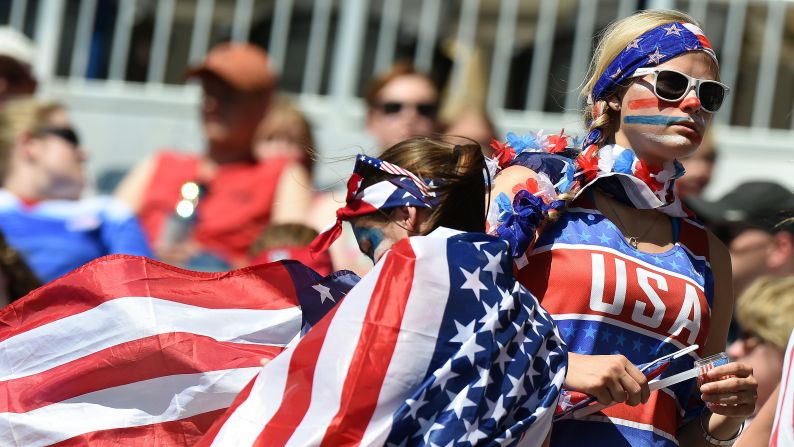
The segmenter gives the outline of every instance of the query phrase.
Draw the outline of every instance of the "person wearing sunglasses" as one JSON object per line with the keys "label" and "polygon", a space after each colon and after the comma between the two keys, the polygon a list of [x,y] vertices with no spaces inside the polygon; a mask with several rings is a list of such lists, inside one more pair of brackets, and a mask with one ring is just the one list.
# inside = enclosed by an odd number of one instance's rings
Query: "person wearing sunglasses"
{"label": "person wearing sunglasses", "polygon": [[[559,138],[521,138],[509,134],[507,143],[498,145],[500,153],[514,151],[519,154],[509,162],[497,177],[492,195],[498,216],[489,220],[491,231],[511,242],[520,280],[555,318],[570,351],[565,387],[591,395],[609,407],[598,413],[556,422],[551,446],[613,446],[617,445],[692,446],[730,445],[738,438],[745,418],[754,412],[757,383],[749,365],[738,361],[711,369],[708,382],[697,388],[694,379],[653,392],[638,367],[680,349],[697,345],[696,351],[673,362],[662,377],[693,368],[694,360],[724,351],[733,304],[730,257],[724,245],[686,212],[675,192],[675,180],[685,173],[678,160],[695,152],[729,90],[719,79],[719,64],[708,40],[692,18],[677,11],[642,11],[609,25],[597,46],[583,90],[587,102],[584,115],[587,133],[580,148],[563,148]],[[536,149],[541,139],[546,149]]]}
{"label": "person wearing sunglasses", "polygon": [[389,147],[403,140],[417,136],[429,136],[438,131],[439,126],[437,117],[439,98],[438,88],[430,77],[415,70],[411,65],[404,63],[397,63],[387,72],[371,81],[365,93],[365,98],[368,107],[366,125],[368,131],[375,139],[380,149]]}
{"label": "person wearing sunglasses", "polygon": [[2,182],[0,193],[0,228],[10,246],[19,252],[42,282],[50,281],[98,257],[116,253],[148,256],[152,255],[139,223],[127,206],[111,197],[81,198],[85,183],[85,165],[86,155],[63,107],[58,104],[29,99],[15,99],[7,102],[0,110],[0,175]]}

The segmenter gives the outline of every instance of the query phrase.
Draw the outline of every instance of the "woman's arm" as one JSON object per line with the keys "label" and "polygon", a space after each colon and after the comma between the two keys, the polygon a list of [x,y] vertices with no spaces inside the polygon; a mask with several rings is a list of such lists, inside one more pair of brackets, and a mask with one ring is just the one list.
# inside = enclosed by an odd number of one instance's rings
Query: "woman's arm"
{"label": "woman's arm", "polygon": [[300,223],[304,221],[308,213],[312,192],[312,181],[305,167],[296,162],[285,167],[279,179],[271,212],[271,223],[291,223],[295,222]]}
{"label": "woman's arm", "polygon": [[774,421],[780,386],[778,385],[761,408],[749,427],[740,437],[734,447],[746,447],[767,446],[769,443]]}
{"label": "woman's arm", "polygon": [[[702,421],[695,419],[683,427],[679,432],[680,445],[705,446],[714,445],[706,441],[701,424],[708,430],[709,434],[716,439],[725,440],[733,438],[746,418],[751,415],[755,407],[757,383],[752,374],[752,368],[744,363],[735,362],[712,369],[708,374],[709,378],[716,381],[702,385],[700,391],[709,411]],[[712,306],[711,323],[705,349],[706,356],[725,351],[728,328],[733,310],[733,298],[730,256],[727,249],[714,235],[709,232],[710,261],[714,279],[714,300]]]}
{"label": "woman's arm", "polygon": [[124,202],[132,209],[133,213],[138,214],[141,210],[146,188],[149,183],[154,172],[155,164],[154,157],[149,157],[141,162],[121,180],[114,193],[115,197]]}

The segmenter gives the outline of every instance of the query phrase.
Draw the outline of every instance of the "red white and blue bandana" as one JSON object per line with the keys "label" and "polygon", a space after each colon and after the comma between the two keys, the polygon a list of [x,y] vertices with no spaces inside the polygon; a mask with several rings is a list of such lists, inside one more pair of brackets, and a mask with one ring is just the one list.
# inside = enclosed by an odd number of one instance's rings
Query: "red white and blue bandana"
{"label": "red white and blue bandana", "polygon": [[[693,24],[681,22],[673,22],[652,29],[635,39],[613,60],[600,77],[594,86],[592,92],[588,98],[588,103],[593,104],[600,100],[606,99],[630,78],[638,68],[657,66],[686,52],[701,51],[711,57],[718,66],[718,61],[710,43],[700,28]],[[587,135],[582,148],[586,148],[600,139],[602,135],[600,129],[595,129]]]}
{"label": "red white and blue bandana", "polygon": [[[407,170],[386,161],[360,154],[357,158],[353,173],[347,183],[347,193],[345,206],[338,209],[336,222],[320,234],[310,245],[311,251],[315,253],[325,251],[338,238],[342,231],[342,222],[351,220],[352,218],[371,214],[379,210],[386,210],[406,206],[422,208],[432,208],[436,206],[436,196],[432,189],[432,182],[424,180]],[[391,175],[388,179],[363,188],[361,187],[364,180],[374,170],[382,171]]]}

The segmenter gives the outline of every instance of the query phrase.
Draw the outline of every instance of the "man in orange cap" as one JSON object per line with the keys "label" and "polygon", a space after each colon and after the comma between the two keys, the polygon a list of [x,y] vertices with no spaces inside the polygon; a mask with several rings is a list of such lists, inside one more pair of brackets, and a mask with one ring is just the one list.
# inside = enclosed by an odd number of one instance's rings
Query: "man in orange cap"
{"label": "man in orange cap", "polygon": [[242,43],[223,43],[211,49],[202,64],[188,70],[186,77],[200,80],[203,92],[201,111],[202,126],[207,143],[204,153],[199,155],[165,151],[142,163],[123,180],[116,192],[117,196],[130,204],[136,211],[157,255],[165,261],[197,270],[222,270],[244,263],[251,243],[270,222],[301,221],[308,206],[311,182],[304,167],[287,159],[271,159],[257,163],[252,153],[252,144],[256,129],[266,114],[277,83],[277,78],[264,51],[254,45]]}

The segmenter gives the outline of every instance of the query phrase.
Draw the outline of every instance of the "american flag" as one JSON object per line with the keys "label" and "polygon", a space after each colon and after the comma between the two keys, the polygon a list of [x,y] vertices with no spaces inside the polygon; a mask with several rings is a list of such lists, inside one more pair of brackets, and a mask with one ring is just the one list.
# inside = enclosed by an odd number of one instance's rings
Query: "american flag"
{"label": "american flag", "polygon": [[295,344],[267,364],[201,442],[200,446],[365,445],[511,445],[540,446],[548,433],[567,366],[567,353],[551,317],[512,276],[512,260],[505,242],[483,234],[461,233],[441,228],[424,237],[414,237],[398,242],[331,312]]}
{"label": "american flag", "polygon": [[42,287],[0,311],[0,446],[89,445],[186,446],[195,444],[261,368],[261,360],[275,357],[300,333],[301,327],[315,323],[341,298],[358,278],[351,273],[340,273],[324,279],[303,265],[289,261],[257,266],[227,273],[199,273],[182,270],[142,257],[115,255],[96,260]]}

